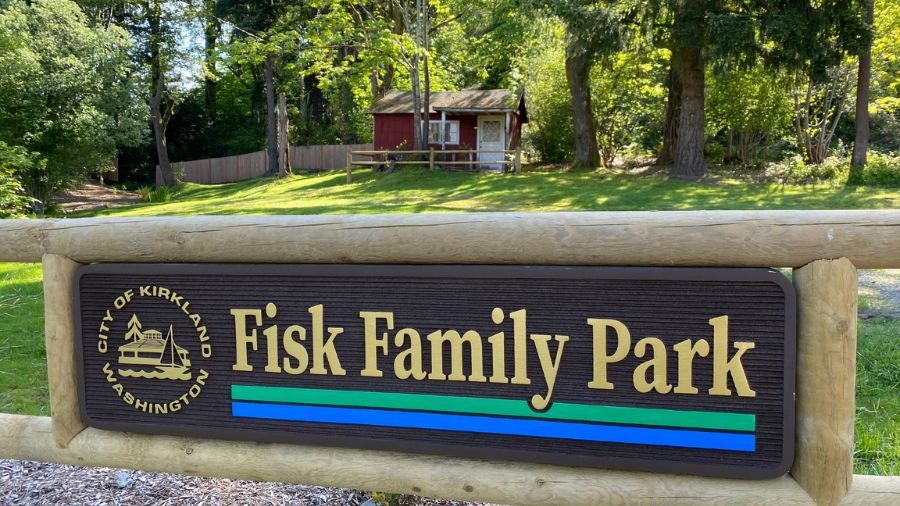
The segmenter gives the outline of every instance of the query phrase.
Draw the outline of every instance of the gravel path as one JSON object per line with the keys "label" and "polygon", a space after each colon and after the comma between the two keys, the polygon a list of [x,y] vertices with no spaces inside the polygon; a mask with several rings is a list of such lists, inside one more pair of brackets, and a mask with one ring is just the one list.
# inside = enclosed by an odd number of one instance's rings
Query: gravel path
{"label": "gravel path", "polygon": [[[102,468],[90,468],[24,461],[0,460],[0,505],[89,505],[93,506],[124,505],[168,506],[173,505],[236,505],[359,506],[371,498],[370,493],[355,490],[237,480],[192,477],[166,473],[153,473]],[[441,501],[419,497],[405,496],[398,502],[403,506],[469,506],[474,503],[452,501]]]}
{"label": "gravel path", "polygon": [[864,319],[881,316],[900,318],[900,269],[888,269],[884,270],[859,270],[859,294],[869,298],[869,309],[860,312],[860,318]]}

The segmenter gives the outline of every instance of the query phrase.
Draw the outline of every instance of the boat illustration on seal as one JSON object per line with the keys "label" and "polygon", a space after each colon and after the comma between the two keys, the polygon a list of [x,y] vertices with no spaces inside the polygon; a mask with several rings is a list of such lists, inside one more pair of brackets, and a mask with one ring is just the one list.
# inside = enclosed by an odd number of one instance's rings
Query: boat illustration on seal
{"label": "boat illustration on seal", "polygon": [[[131,328],[125,338],[133,339],[118,348],[119,356],[119,374],[126,377],[179,380],[191,380],[191,375],[190,369],[191,363],[188,357],[188,351],[175,343],[173,328],[171,324],[164,339],[160,331],[151,329],[141,332],[139,325]],[[122,365],[137,366],[123,369]]]}

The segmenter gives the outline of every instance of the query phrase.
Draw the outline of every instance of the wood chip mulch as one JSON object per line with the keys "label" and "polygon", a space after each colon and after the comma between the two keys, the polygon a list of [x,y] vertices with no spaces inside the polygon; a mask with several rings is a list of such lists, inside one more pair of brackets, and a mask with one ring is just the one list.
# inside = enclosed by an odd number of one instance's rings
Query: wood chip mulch
{"label": "wood chip mulch", "polygon": [[[356,490],[238,480],[193,477],[167,473],[154,473],[104,468],[93,468],[15,460],[0,460],[0,505],[89,505],[93,506],[134,505],[168,506],[173,505],[286,505],[325,506],[336,505],[359,506],[371,499],[371,493]],[[405,506],[470,506],[474,503],[405,496],[399,502]]]}

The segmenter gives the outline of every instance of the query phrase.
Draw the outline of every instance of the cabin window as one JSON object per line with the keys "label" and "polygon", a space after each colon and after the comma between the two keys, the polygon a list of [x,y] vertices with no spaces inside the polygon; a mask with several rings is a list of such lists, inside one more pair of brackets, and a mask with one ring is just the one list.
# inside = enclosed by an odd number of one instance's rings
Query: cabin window
{"label": "cabin window", "polygon": [[442,139],[440,125],[441,127],[441,120],[431,120],[429,123],[429,144],[441,144],[443,142],[447,144],[459,144],[459,120],[449,120],[445,122],[444,135]]}

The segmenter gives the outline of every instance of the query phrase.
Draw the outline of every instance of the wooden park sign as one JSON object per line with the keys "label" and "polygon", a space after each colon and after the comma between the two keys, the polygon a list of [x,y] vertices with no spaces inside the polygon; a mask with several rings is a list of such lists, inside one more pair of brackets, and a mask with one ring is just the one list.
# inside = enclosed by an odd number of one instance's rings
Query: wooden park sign
{"label": "wooden park sign", "polygon": [[762,479],[784,475],[793,461],[796,302],[792,284],[778,272],[764,269],[471,266],[96,264],[79,268],[75,293],[79,395],[82,417],[89,426],[120,431],[419,452],[456,456]]}

